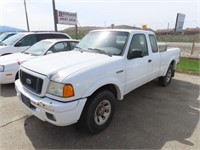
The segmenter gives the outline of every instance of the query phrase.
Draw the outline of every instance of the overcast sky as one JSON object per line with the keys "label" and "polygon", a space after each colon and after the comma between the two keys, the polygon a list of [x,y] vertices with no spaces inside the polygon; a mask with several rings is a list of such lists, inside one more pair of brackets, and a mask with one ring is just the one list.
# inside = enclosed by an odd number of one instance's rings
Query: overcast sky
{"label": "overcast sky", "polygon": [[[140,27],[145,24],[150,28],[155,29],[167,28],[168,22],[170,28],[174,28],[175,24],[176,18],[177,13],[181,13],[186,14],[184,28],[191,27],[200,27],[200,0],[123,0],[59,0],[55,0],[56,9],[62,11],[73,12],[77,12],[80,26],[101,26],[103,27],[110,26],[110,24],[121,25],[134,25]],[[54,30],[52,4],[52,0],[26,0],[28,15],[30,30]],[[5,25],[19,28],[27,30],[26,24],[24,6],[24,0],[0,0],[0,25]],[[58,25],[58,31],[71,26],[68,25]]]}

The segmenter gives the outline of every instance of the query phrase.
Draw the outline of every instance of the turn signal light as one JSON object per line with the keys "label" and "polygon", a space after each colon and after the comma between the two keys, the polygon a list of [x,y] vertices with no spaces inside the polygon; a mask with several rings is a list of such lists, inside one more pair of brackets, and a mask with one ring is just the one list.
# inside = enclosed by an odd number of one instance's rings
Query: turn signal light
{"label": "turn signal light", "polygon": [[63,88],[63,97],[65,97],[65,98],[74,96],[74,90],[72,85],[70,84],[65,84]]}

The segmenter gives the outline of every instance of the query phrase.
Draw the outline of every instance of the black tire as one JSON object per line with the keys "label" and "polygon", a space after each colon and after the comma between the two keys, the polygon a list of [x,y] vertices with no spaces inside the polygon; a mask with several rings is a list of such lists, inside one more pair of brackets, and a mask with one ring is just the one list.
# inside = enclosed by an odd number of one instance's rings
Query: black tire
{"label": "black tire", "polygon": [[172,79],[173,73],[173,69],[172,65],[170,65],[165,76],[159,77],[159,85],[165,87],[169,85]]}
{"label": "black tire", "polygon": [[100,91],[100,92],[91,97],[90,96],[89,102],[86,107],[84,117],[85,126],[91,134],[96,134],[105,129],[110,123],[113,117],[115,110],[115,105],[116,101],[114,96],[112,92],[105,90],[104,91]]}

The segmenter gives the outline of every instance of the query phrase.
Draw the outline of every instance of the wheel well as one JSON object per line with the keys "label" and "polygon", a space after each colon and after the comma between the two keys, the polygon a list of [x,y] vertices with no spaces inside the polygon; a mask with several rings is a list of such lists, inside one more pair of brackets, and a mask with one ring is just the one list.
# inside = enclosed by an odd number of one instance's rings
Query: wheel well
{"label": "wheel well", "polygon": [[174,66],[173,67],[173,69],[175,69],[176,61],[174,60],[172,61],[171,61],[170,65]]}
{"label": "wheel well", "polygon": [[114,87],[116,86],[112,84],[109,84],[105,85],[96,90],[91,96],[92,96],[99,92],[104,90],[108,90],[113,93],[116,99],[117,99],[118,96],[116,87]]}
{"label": "wheel well", "polygon": [[111,84],[106,84],[108,85],[105,85],[99,88],[88,97],[88,100],[87,100],[83,110],[80,118],[82,119],[79,120],[79,124],[83,124],[81,123],[85,122],[85,116],[86,110],[87,110],[89,105],[91,102],[93,98],[93,96],[94,98],[96,94],[104,90],[108,90],[112,92],[114,95],[115,99],[117,99],[117,90],[115,85]]}
{"label": "wheel well", "polygon": [[176,61],[175,60],[171,61],[170,66],[171,64],[173,69],[171,70],[173,70],[172,75],[172,77],[174,77],[176,65]]}

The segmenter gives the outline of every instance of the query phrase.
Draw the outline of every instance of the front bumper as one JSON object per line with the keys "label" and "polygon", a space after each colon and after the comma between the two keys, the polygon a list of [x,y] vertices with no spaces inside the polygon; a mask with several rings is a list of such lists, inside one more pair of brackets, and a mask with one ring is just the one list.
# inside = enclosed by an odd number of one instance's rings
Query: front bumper
{"label": "front bumper", "polygon": [[74,101],[68,102],[59,102],[54,100],[47,97],[39,97],[29,92],[25,89],[24,88],[19,79],[16,81],[15,82],[15,86],[17,93],[17,95],[21,103],[33,114],[37,117],[42,120],[58,126],[64,126],[72,124],[78,121],[80,117],[86,101],[87,99],[85,98]]}

